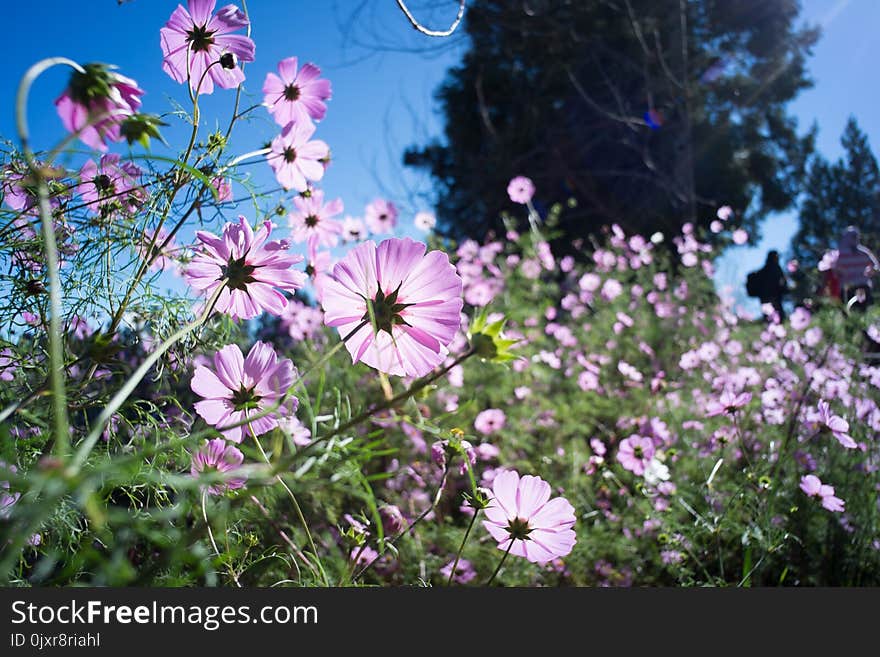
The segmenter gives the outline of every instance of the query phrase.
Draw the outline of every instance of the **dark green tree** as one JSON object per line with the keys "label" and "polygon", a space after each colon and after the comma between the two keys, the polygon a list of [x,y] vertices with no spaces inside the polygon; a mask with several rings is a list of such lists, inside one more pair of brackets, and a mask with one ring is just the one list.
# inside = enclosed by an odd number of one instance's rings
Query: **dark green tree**
{"label": "dark green tree", "polygon": [[844,154],[836,163],[830,163],[819,155],[813,156],[799,212],[800,227],[792,241],[792,252],[804,272],[812,272],[824,253],[836,247],[839,238],[848,226],[853,225],[861,230],[864,243],[873,249],[880,245],[880,171],[867,137],[853,116],[849,118],[841,138]]}
{"label": "dark green tree", "polygon": [[452,235],[482,237],[487,231],[500,228],[500,213],[516,208],[506,196],[507,181],[516,174],[528,175],[537,183],[537,206],[575,196],[578,208],[564,214],[563,226],[569,238],[589,233],[612,221],[631,231],[675,230],[686,221],[708,224],[720,204],[734,207],[737,221],[754,235],[759,221],[770,212],[788,208],[798,194],[813,135],[801,136],[785,105],[810,83],[804,65],[819,32],[797,25],[799,0],[475,0],[469,3],[466,24],[469,48],[437,93],[446,120],[444,140],[407,150],[404,163],[429,170],[439,187],[438,215],[441,229]]}

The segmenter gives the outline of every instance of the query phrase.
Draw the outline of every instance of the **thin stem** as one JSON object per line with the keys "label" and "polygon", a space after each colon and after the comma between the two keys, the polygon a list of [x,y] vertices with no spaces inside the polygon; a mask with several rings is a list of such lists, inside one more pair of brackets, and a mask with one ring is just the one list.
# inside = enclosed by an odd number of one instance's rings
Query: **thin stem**
{"label": "thin stem", "polygon": [[426,377],[415,382],[411,387],[384,401],[374,405],[342,425],[334,429],[328,434],[313,441],[308,447],[320,442],[325,441],[361,423],[378,412],[392,408],[402,401],[412,396],[446,374],[453,368],[476,353],[473,349],[469,349],[451,363],[440,370]]}
{"label": "thin stem", "polygon": [[18,135],[27,164],[36,183],[40,221],[42,226],[44,252],[49,280],[50,311],[48,336],[49,346],[50,385],[53,399],[53,413],[56,455],[66,456],[69,449],[69,427],[67,409],[62,331],[61,327],[62,307],[62,292],[59,271],[57,243],[49,203],[49,191],[43,171],[37,163],[31,147],[27,115],[27,106],[30,89],[33,83],[43,72],[57,65],[67,65],[83,73],[82,68],[75,62],[67,58],[57,57],[42,60],[29,68],[20,82],[16,99],[16,120]]}
{"label": "thin stem", "polygon": [[456,573],[460,558],[471,531],[475,523],[480,510],[481,509],[475,509],[473,515],[464,535],[463,539],[455,558],[453,565],[446,583],[446,586],[450,586]]}
{"label": "thin stem", "polygon": [[[274,477],[282,486],[287,493],[293,505],[294,509],[306,535],[309,545],[317,564],[317,570],[319,571],[325,586],[329,586],[329,582],[323,569],[320,565],[320,557],[307,522],[295,495],[280,475]],[[270,467],[273,466],[271,462],[252,426],[249,423],[248,427],[253,438],[263,458]],[[316,565],[306,562],[314,569]]]}
{"label": "thin stem", "polygon": [[192,322],[183,326],[161,343],[157,349],[150,354],[108,403],[100,414],[90,432],[81,445],[75,456],[71,465],[71,474],[76,474],[81,469],[98,440],[105,425],[131,394],[153,365],[168,349],[204,323],[211,317],[218,299],[225,287],[225,278],[217,288],[207,303],[205,312],[198,318]]}
{"label": "thin stem", "polygon": [[[217,557],[223,559],[214,538],[212,530],[207,514],[207,488],[205,488],[202,493],[202,507],[203,517],[208,533],[211,544]],[[231,564],[227,564],[229,572],[235,584],[241,589],[241,584]]]}
{"label": "thin stem", "polygon": [[509,541],[509,545],[500,561],[499,562],[495,570],[489,579],[484,586],[490,586],[501,569],[507,558],[512,548],[514,541],[513,537]]}
{"label": "thin stem", "polygon": [[[431,504],[405,529],[396,535],[387,545],[395,545],[405,535],[412,532],[427,516],[439,503],[445,488],[450,466],[448,463],[445,467],[438,487]],[[354,580],[359,579],[377,562],[384,552],[378,554],[352,578]]]}

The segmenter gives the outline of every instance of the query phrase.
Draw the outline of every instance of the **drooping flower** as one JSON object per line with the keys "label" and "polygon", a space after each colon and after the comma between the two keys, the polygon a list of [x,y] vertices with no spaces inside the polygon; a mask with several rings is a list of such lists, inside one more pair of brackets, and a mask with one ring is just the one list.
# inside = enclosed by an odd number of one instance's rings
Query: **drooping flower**
{"label": "drooping flower", "polygon": [[487,409],[480,412],[476,417],[474,423],[475,429],[484,435],[489,435],[503,428],[506,421],[506,415],[501,409]]}
{"label": "drooping flower", "polygon": [[423,376],[443,361],[459,327],[463,284],[446,254],[439,251],[426,252],[425,244],[408,239],[390,238],[377,245],[372,240],[356,246],[334,268],[332,277],[324,282],[322,303],[325,311],[325,324],[338,329],[355,363],[360,361],[387,374],[402,376]]}
{"label": "drooping flower", "polygon": [[848,422],[841,417],[836,415],[831,411],[830,405],[827,401],[821,400],[818,403],[816,412],[812,419],[818,423],[823,430],[831,433],[836,440],[844,447],[848,449],[853,449],[858,446],[848,433],[850,428]]}
{"label": "drooping flower", "polygon": [[365,215],[365,220],[367,228],[375,235],[388,234],[393,233],[398,215],[398,211],[394,203],[383,199],[376,199],[366,206]]}
{"label": "drooping flower", "polygon": [[71,133],[77,133],[81,141],[92,148],[102,151],[107,151],[107,141],[117,142],[123,139],[120,126],[123,121],[134,114],[142,104],[140,98],[144,93],[134,80],[116,73],[104,64],[91,63],[83,66],[83,71],[73,71],[68,86],[55,102],[56,109],[64,127]]}
{"label": "drooping flower", "polygon": [[303,256],[287,253],[285,244],[279,241],[268,241],[272,227],[268,220],[254,233],[246,218],[240,215],[238,224],[226,223],[221,238],[206,231],[199,231],[195,234],[203,246],[186,270],[187,283],[210,297],[221,283],[224,287],[216,304],[216,309],[237,319],[252,319],[265,310],[277,316],[286,308],[287,298],[278,290],[295,291],[305,284],[305,273],[289,268],[303,260]]}
{"label": "drooping flower", "polygon": [[624,468],[639,476],[644,475],[646,470],[650,465],[655,453],[655,446],[653,441],[650,437],[633,435],[621,441],[617,453],[617,459]]}
{"label": "drooping flower", "polygon": [[279,76],[271,72],[267,74],[262,90],[264,94],[264,104],[277,123],[284,126],[292,122],[300,122],[312,120],[318,121],[324,118],[326,111],[326,102],[331,96],[331,84],[328,80],[320,78],[321,70],[314,64],[308,63],[298,70],[298,57],[290,57],[280,61],[278,65]]}
{"label": "drooping flower", "polygon": [[[7,481],[0,481],[0,519],[5,519],[9,517],[13,505],[20,499],[21,495],[19,492],[10,493],[10,483]],[[15,465],[7,465],[4,461],[0,461],[0,470],[6,470],[14,474],[18,473]]]}
{"label": "drooping flower", "polygon": [[[249,432],[249,425],[258,437],[279,425],[279,419],[294,414],[299,403],[294,395],[288,396],[279,408],[262,417],[246,422],[248,417],[255,415],[279,402],[296,378],[296,371],[291,360],[279,358],[270,344],[256,341],[245,358],[237,344],[227,345],[215,353],[213,358],[214,370],[204,365],[196,367],[191,384],[191,390],[205,399],[195,403],[195,410],[209,424],[215,427],[225,435],[227,439],[237,443],[241,442]],[[242,426],[224,428],[240,422]]]}
{"label": "drooping flower", "polygon": [[526,204],[530,202],[535,192],[535,187],[532,180],[524,176],[517,176],[510,180],[507,189],[510,200],[519,204]]}
{"label": "drooping flower", "polygon": [[810,474],[801,477],[800,488],[805,494],[811,497],[816,497],[821,500],[821,503],[824,508],[832,512],[843,512],[845,508],[845,503],[842,499],[835,496],[835,490],[833,486],[823,484],[817,476]]}
{"label": "drooping flower", "polygon": [[279,135],[272,140],[267,159],[275,174],[277,181],[286,190],[293,189],[301,193],[308,189],[308,181],[319,181],[323,176],[325,168],[323,163],[329,156],[329,146],[321,140],[310,140],[316,129],[312,121],[302,121],[288,123]]}
{"label": "drooping flower", "polygon": [[[214,472],[223,474],[234,473],[239,470],[244,460],[244,456],[241,451],[221,438],[206,440],[203,446],[192,456],[191,475],[197,478],[201,475]],[[220,495],[229,490],[241,489],[248,478],[242,474],[235,475],[229,474],[225,481],[208,486],[206,491],[212,495]]]}
{"label": "drooping flower", "polygon": [[292,237],[294,242],[299,243],[304,242],[312,237],[317,237],[317,245],[329,247],[337,245],[343,227],[340,222],[331,218],[342,212],[344,208],[342,200],[338,198],[324,203],[324,194],[322,190],[312,190],[308,197],[298,196],[294,198],[293,203],[296,209],[289,214],[289,224],[292,229]]}
{"label": "drooping flower", "polygon": [[550,485],[539,477],[528,475],[521,477],[516,471],[508,470],[495,475],[492,485],[492,492],[483,525],[498,543],[498,549],[504,551],[510,550],[510,554],[523,557],[534,563],[543,563],[568,555],[576,542],[575,532],[572,528],[575,522],[574,508],[563,496],[550,499],[551,491]]}
{"label": "drooping flower", "polygon": [[140,168],[130,162],[120,163],[120,156],[116,154],[104,154],[97,164],[89,159],[81,168],[79,174],[80,181],[75,190],[92,211],[106,214],[117,208],[133,213],[142,205],[146,198],[146,194],[138,182],[141,172]]}
{"label": "drooping flower", "polygon": [[733,231],[732,236],[733,242],[738,245],[744,245],[748,240],[749,236],[748,232],[741,228],[740,228]]}
{"label": "drooping flower", "polygon": [[222,88],[235,88],[245,80],[245,75],[235,61],[250,62],[254,61],[255,45],[248,36],[232,33],[249,26],[249,20],[243,11],[231,4],[224,6],[214,15],[216,0],[188,0],[188,10],[181,5],[177,7],[166,24],[159,32],[163,54],[163,70],[178,83],[189,82],[191,89],[197,94],[212,94],[215,83]]}

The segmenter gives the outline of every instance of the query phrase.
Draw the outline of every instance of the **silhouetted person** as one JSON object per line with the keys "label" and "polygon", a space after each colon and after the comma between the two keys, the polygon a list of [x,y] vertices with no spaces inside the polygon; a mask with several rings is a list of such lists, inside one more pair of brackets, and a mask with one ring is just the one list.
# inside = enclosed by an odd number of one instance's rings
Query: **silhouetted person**
{"label": "silhouetted person", "polygon": [[762,304],[771,304],[778,315],[780,322],[786,319],[782,304],[783,297],[788,291],[788,282],[779,263],[779,253],[775,250],[770,250],[767,256],[764,267],[756,272],[755,291],[757,296]]}
{"label": "silhouetted person", "polygon": [[858,306],[863,308],[869,304],[872,298],[873,278],[880,268],[876,257],[868,248],[860,244],[860,233],[856,227],[850,226],[845,231],[838,244],[838,259],[833,269],[839,278],[844,304],[854,297],[859,297]]}

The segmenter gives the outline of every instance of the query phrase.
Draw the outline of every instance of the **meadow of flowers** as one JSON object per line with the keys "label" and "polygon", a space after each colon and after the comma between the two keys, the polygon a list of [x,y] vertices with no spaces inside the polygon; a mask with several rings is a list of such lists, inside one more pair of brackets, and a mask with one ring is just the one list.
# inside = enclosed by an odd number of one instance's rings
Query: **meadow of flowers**
{"label": "meadow of flowers", "polygon": [[[17,105],[18,139],[4,154],[0,219],[0,577],[11,585],[374,586],[880,585],[880,366],[865,354],[866,335],[880,339],[880,317],[820,300],[788,317],[745,318],[713,286],[714,244],[746,242],[732,210],[722,206],[707,229],[686,224],[681,234],[628,235],[615,224],[563,254],[550,245],[566,243],[555,226],[577,199],[563,199],[542,213],[531,203],[536,188],[522,172],[512,170],[508,195],[520,212],[505,217],[508,232],[458,243],[436,234],[431,212],[403,217],[391,199],[376,199],[358,216],[319,187],[332,174],[331,147],[321,139],[320,122],[332,108],[332,87],[318,65],[290,56],[271,68],[256,60],[249,19],[241,7],[191,0],[160,26],[164,71],[179,84],[182,111],[170,117],[144,113],[139,84],[110,66],[56,58],[37,63],[23,79]],[[43,70],[67,66],[71,79],[54,104],[68,137],[47,152],[33,153],[27,127],[28,89]],[[278,130],[266,147],[229,153],[229,137],[248,112],[268,112]],[[170,158],[150,151],[167,120],[180,120],[190,134]],[[207,93],[227,96],[227,115],[205,117],[199,102]],[[256,188],[244,164],[270,167],[279,188]],[[262,104],[241,110],[242,85],[262,80]],[[75,167],[63,155],[76,146],[90,149]]]}

